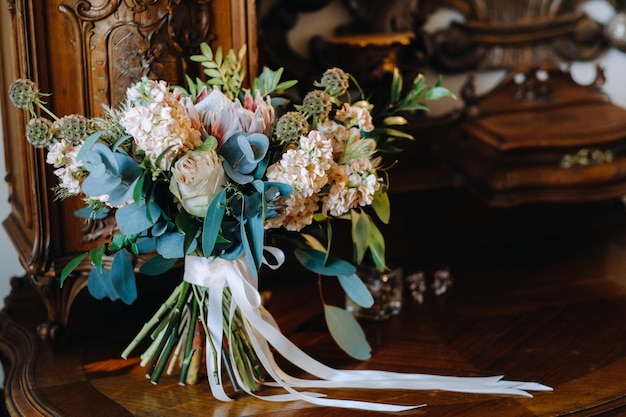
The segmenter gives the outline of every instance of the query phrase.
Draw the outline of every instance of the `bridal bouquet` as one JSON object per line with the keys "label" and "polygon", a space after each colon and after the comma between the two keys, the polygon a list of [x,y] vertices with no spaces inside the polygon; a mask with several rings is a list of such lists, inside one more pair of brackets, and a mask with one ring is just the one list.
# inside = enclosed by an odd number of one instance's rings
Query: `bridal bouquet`
{"label": "bridal bouquet", "polygon": [[[453,378],[372,371],[336,371],[307,356],[281,334],[274,320],[263,306],[256,282],[261,267],[280,268],[286,256],[282,248],[289,248],[296,260],[306,269],[322,276],[336,277],[350,299],[367,308],[374,300],[355,272],[367,252],[379,269],[385,269],[384,239],[376,223],[389,221],[388,183],[380,152],[394,149],[393,140],[409,136],[396,128],[406,122],[401,112],[426,109],[421,101],[452,95],[438,83],[428,88],[420,75],[407,89],[398,73],[394,74],[388,107],[375,110],[350,76],[337,67],[326,71],[300,104],[290,104],[281,94],[296,83],[281,80],[282,70],[265,69],[244,88],[245,69],[241,63],[246,50],[223,52],[203,44],[202,54],[190,57],[205,67],[206,80],[188,78],[186,88],[144,78],[128,88],[125,102],[102,117],[88,118],[81,115],[58,117],[45,108],[44,95],[31,80],[15,80],[9,92],[12,103],[32,113],[25,136],[33,146],[47,149],[47,162],[53,165],[59,182],[55,190],[59,198],[82,195],[87,206],[77,214],[94,219],[114,214],[119,229],[108,242],[73,259],[62,272],[61,284],[78,265],[88,259],[93,265],[87,283],[92,296],[132,303],[138,295],[135,282],[136,260],[141,260],[139,272],[158,276],[184,259],[184,275],[179,285],[121,355],[126,359],[142,340],[151,340],[141,362],[153,384],[158,382],[163,372],[179,372],[182,385],[196,380],[203,361],[214,397],[224,401],[231,400],[227,390],[242,390],[255,396],[263,385],[281,386],[288,393],[264,399],[277,400],[303,399],[315,404],[400,411],[412,407],[328,399],[296,388],[319,387],[430,389],[526,394],[525,389],[544,389],[541,385],[506,381],[497,378]],[[353,358],[368,359],[371,350],[356,319],[341,307],[323,305],[328,328],[338,345]],[[351,222],[353,258],[346,261],[333,255],[332,226],[337,221]],[[319,380],[293,378],[283,372],[273,359],[277,352]],[[50,117],[37,117],[36,107]],[[108,269],[102,259],[112,259]],[[225,388],[226,377],[232,388]]]}

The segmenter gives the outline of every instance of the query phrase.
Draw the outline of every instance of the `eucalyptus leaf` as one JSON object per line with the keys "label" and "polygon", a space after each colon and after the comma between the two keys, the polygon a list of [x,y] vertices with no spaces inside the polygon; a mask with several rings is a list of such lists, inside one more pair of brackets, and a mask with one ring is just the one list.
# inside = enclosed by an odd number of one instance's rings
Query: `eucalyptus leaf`
{"label": "eucalyptus leaf", "polygon": [[202,236],[202,249],[205,256],[209,257],[214,249],[216,241],[225,212],[226,206],[226,189],[221,189],[213,198],[209,204],[203,225]]}
{"label": "eucalyptus leaf", "polygon": [[248,263],[249,268],[253,278],[256,280],[258,279],[258,271],[250,243],[250,241],[248,238],[245,225],[240,226],[241,240],[241,245],[246,256],[246,260]]}
{"label": "eucalyptus leaf", "polygon": [[147,230],[157,222],[160,216],[160,209],[156,203],[150,203],[147,208],[144,204],[139,205],[134,203],[118,208],[115,216],[119,228],[122,233],[129,235],[139,234]]}
{"label": "eucalyptus leaf", "polygon": [[159,255],[155,255],[142,264],[139,270],[140,273],[147,275],[153,276],[157,276],[162,274],[166,272],[173,267],[176,263],[178,259],[166,259]]}
{"label": "eucalyptus leaf", "polygon": [[90,135],[86,138],[84,142],[81,146],[76,156],[77,161],[78,160],[82,160],[83,157],[85,153],[86,152],[90,151],[92,146],[93,146],[102,135],[105,132],[101,130],[98,131]]}
{"label": "eucalyptus leaf", "polygon": [[113,288],[121,300],[127,304],[132,304],[137,297],[137,293],[134,270],[128,252],[124,250],[117,252],[112,262],[110,275]]}
{"label": "eucalyptus leaf", "polygon": [[353,274],[351,275],[340,275],[337,277],[343,289],[347,295],[353,301],[361,307],[368,308],[372,306],[374,302],[374,300],[370,291],[357,274]]}
{"label": "eucalyptus leaf", "polygon": [[345,310],[335,306],[324,304],[325,319],[330,333],[340,348],[344,350],[347,354],[356,359],[361,360],[368,360],[371,356],[371,348],[361,327],[353,315]]}
{"label": "eucalyptus leaf", "polygon": [[99,300],[106,298],[108,298],[114,301],[120,298],[112,285],[111,274],[109,270],[105,269],[101,271],[94,267],[90,272],[87,285],[89,293],[95,298]]}
{"label": "eucalyptus leaf", "polygon": [[96,211],[91,207],[85,207],[75,211],[74,214],[78,217],[88,219],[92,219],[99,220],[103,219],[107,217],[109,213],[109,209],[104,209]]}
{"label": "eucalyptus leaf", "polygon": [[175,232],[166,233],[156,238],[156,247],[157,253],[164,258],[169,259],[183,258],[185,254],[183,250],[183,247],[185,239],[185,235],[177,231],[173,231]]}
{"label": "eucalyptus leaf", "polygon": [[307,269],[318,274],[327,276],[350,275],[356,272],[356,268],[350,263],[341,259],[329,256],[327,260],[327,253],[316,250],[305,248],[299,248],[294,250],[294,253],[297,260]]}
{"label": "eucalyptus leaf", "polygon": [[258,214],[248,219],[244,226],[247,234],[249,236],[249,240],[251,247],[251,251],[256,265],[256,269],[260,268],[262,264],[263,254],[264,234],[265,230],[263,224],[263,218],[262,213],[258,213]]}

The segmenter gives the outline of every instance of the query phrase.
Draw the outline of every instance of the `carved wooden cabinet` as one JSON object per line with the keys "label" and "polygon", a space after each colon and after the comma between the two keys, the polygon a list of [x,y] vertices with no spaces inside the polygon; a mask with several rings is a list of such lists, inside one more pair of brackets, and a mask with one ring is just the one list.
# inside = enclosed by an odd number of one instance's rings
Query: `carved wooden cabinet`
{"label": "carved wooden cabinet", "polygon": [[63,266],[79,252],[88,249],[95,241],[104,237],[115,227],[114,222],[106,221],[84,223],[72,213],[83,205],[79,197],[56,202],[52,189],[56,181],[43,153],[27,144],[23,131],[29,115],[12,107],[7,98],[8,87],[16,78],[29,78],[38,84],[41,91],[54,93],[48,98],[49,108],[59,116],[75,113],[96,116],[103,112],[103,105],[115,105],[122,100],[129,85],[144,76],[166,80],[174,84],[184,85],[184,73],[201,75],[187,58],[190,54],[197,53],[199,44],[205,40],[215,47],[239,49],[244,43],[248,45],[248,72],[256,73],[256,44],[255,3],[250,0],[2,0],[0,10],[0,29],[2,36],[0,83],[2,92],[3,137],[11,213],[3,224],[18,252],[21,263],[27,272],[25,280],[34,282],[47,308],[47,320],[38,327],[42,338],[54,338],[55,328],[67,322],[70,306],[75,296],[85,286],[87,263],[60,289],[58,279]]}

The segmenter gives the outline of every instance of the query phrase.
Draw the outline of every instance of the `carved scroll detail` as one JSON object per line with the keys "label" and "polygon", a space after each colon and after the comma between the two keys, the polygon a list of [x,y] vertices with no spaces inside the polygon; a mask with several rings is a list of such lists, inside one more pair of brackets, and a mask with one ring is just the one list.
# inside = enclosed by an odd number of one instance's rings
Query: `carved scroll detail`
{"label": "carved scroll detail", "polygon": [[202,41],[210,41],[211,21],[210,0],[120,0],[104,2],[95,6],[92,1],[79,0],[71,4],[61,5],[60,10],[73,15],[82,39],[85,57],[84,68],[90,93],[88,107],[93,116],[103,113],[102,104],[114,106],[124,100],[126,88],[132,83],[144,76],[162,79],[174,84],[180,83],[184,78],[184,74],[190,72],[185,58],[192,54]]}

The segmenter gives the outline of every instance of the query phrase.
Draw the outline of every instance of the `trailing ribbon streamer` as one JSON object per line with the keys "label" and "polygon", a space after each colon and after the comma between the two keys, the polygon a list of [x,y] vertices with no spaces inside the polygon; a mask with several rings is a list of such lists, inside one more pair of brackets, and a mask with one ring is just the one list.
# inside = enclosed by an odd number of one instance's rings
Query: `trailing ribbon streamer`
{"label": "trailing ribbon streamer", "polygon": [[[207,344],[213,346],[214,352],[207,351],[207,370],[211,390],[216,399],[230,401],[222,386],[220,365],[221,361],[224,335],[222,299],[225,288],[230,290],[232,297],[229,312],[229,325],[237,309],[241,312],[251,346],[266,372],[275,380],[265,385],[282,387],[287,393],[282,395],[259,395],[246,388],[237,369],[233,369],[233,375],[238,384],[249,394],[268,401],[285,401],[302,400],[317,405],[381,411],[404,411],[426,405],[397,405],[340,399],[324,398],[318,393],[300,391],[296,388],[348,388],[381,389],[438,390],[472,393],[532,396],[526,390],[551,391],[550,387],[536,383],[503,380],[502,376],[482,377],[458,377],[400,373],[372,370],[337,370],[323,364],[306,354],[281,333],[273,317],[261,304],[261,298],[245,257],[233,261],[217,258],[186,256],[184,280],[192,284],[208,289],[209,297],[206,321],[208,327]],[[279,368],[270,349],[270,345],[281,355],[295,365],[318,379],[301,379],[292,377]],[[231,349],[227,354],[233,359],[234,354]]]}

